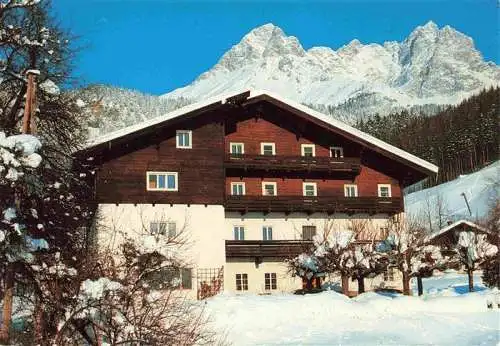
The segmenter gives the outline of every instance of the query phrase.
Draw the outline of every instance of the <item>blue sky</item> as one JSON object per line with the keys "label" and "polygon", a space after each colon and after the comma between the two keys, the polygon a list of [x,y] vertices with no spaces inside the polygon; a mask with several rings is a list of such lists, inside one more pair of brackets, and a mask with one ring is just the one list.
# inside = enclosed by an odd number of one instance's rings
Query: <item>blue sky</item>
{"label": "blue sky", "polygon": [[391,40],[401,41],[418,25],[422,25],[431,20],[441,27],[448,24],[473,38],[477,47],[487,60],[499,62],[499,0],[449,1],[428,0],[356,1],[218,1],[106,0],[53,0],[54,13],[63,25],[81,37],[78,45],[85,46],[78,59],[75,74],[81,77],[85,83],[103,83],[134,89],[153,94],[162,94],[187,84],[215,64],[220,57],[254,27],[270,22],[282,28],[286,34],[296,36],[306,49],[316,46],[327,46],[336,49],[356,38],[363,43],[380,43]]}

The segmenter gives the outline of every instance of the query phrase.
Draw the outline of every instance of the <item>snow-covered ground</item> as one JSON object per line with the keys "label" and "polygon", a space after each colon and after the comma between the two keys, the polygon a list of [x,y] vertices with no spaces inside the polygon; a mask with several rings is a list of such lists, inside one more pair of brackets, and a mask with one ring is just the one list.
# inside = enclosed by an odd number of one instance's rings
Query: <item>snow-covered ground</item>
{"label": "snow-covered ground", "polygon": [[301,296],[289,294],[271,295],[267,296],[223,294],[206,301],[207,312],[211,314],[215,328],[227,334],[227,340],[235,345],[447,345],[498,345],[500,341],[500,309],[491,310],[487,308],[487,301],[492,300],[496,292],[485,288],[481,283],[480,275],[476,274],[475,279],[477,292],[467,294],[467,280],[466,275],[451,272],[424,280],[424,296],[385,295],[369,292],[352,299],[332,291]]}
{"label": "snow-covered ground", "polygon": [[[474,173],[462,176],[456,179],[434,187],[413,193],[409,194],[405,197],[405,210],[410,214],[418,215],[421,212],[426,209],[427,200],[430,200],[430,205],[435,206],[438,196],[441,196],[447,211],[448,216],[455,220],[462,218],[468,218],[473,220],[477,218],[482,218],[486,216],[493,200],[499,199],[500,160]],[[470,216],[464,199],[462,193],[466,196],[473,215]]]}

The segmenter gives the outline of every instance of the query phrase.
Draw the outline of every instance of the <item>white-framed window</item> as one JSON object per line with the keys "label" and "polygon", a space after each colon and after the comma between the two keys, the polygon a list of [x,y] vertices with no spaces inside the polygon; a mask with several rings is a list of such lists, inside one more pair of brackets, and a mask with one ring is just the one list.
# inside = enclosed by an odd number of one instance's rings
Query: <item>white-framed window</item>
{"label": "white-framed window", "polygon": [[244,226],[234,226],[233,229],[234,236],[234,240],[245,240],[245,231]]}
{"label": "white-framed window", "polygon": [[178,191],[178,172],[147,172],[146,182],[148,191]]}
{"label": "white-framed window", "polygon": [[265,196],[276,196],[277,194],[277,183],[275,182],[262,182],[262,195]]}
{"label": "white-framed window", "polygon": [[343,148],[341,147],[330,147],[330,157],[338,158],[342,158],[344,157]]}
{"label": "white-framed window", "polygon": [[245,183],[243,182],[231,182],[231,194],[234,195],[245,195]]}
{"label": "white-framed window", "polygon": [[276,273],[265,273],[265,290],[276,290],[277,288],[277,277]]}
{"label": "white-framed window", "polygon": [[390,184],[378,184],[378,196],[381,197],[392,197],[391,186]]}
{"label": "white-framed window", "polygon": [[266,241],[273,240],[273,232],[272,226],[263,226],[262,231],[263,240]]}
{"label": "white-framed window", "polygon": [[239,155],[244,154],[244,143],[235,143],[231,142],[230,145],[230,153],[232,154]]}
{"label": "white-framed window", "polygon": [[347,197],[356,197],[358,196],[358,192],[357,185],[353,184],[345,184],[344,187],[344,196]]}
{"label": "white-framed window", "polygon": [[150,224],[150,233],[153,235],[167,235],[169,239],[170,238],[174,238],[176,235],[176,224],[175,222],[167,221],[151,221]]}
{"label": "white-framed window", "polygon": [[276,155],[275,143],[261,143],[261,155]]}
{"label": "white-framed window", "polygon": [[317,196],[317,183],[305,182],[303,184],[303,196]]}
{"label": "white-framed window", "polygon": [[192,131],[188,130],[177,130],[176,133],[176,147],[178,148],[187,149],[191,149],[192,147]]}
{"label": "white-framed window", "polygon": [[241,274],[236,274],[236,290],[239,291],[244,291],[248,290],[248,275],[245,273]]}
{"label": "white-framed window", "polygon": [[314,157],[315,155],[315,145],[313,144],[301,144],[301,155],[303,156],[310,157]]}

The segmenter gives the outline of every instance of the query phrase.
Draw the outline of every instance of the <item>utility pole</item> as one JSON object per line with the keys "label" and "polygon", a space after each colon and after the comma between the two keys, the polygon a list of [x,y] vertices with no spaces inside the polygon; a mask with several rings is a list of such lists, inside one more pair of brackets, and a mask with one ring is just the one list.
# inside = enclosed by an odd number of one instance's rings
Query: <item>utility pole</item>
{"label": "utility pole", "polygon": [[[0,343],[5,344],[9,344],[13,307],[13,299],[15,268],[15,263],[11,263],[9,262],[6,267],[5,283],[5,287],[3,300],[2,319],[2,327],[0,331]],[[35,70],[29,70],[25,73],[27,74],[27,88],[23,120],[22,133],[27,134],[34,132],[34,122],[33,117],[35,109],[36,93],[35,95],[36,86],[35,81],[36,75],[39,75],[39,71]],[[19,192],[15,191],[15,205],[19,210],[21,203],[21,198]]]}

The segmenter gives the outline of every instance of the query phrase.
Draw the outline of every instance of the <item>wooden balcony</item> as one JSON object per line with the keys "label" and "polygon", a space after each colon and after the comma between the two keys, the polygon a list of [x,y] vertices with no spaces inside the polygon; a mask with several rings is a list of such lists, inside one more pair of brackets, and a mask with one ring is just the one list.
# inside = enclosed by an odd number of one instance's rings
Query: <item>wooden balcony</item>
{"label": "wooden balcony", "polygon": [[258,155],[236,154],[227,154],[225,161],[225,168],[248,170],[260,170],[271,171],[273,170],[301,172],[341,172],[359,174],[361,167],[360,158],[344,158],[322,157],[290,156]]}
{"label": "wooden balcony", "polygon": [[403,211],[403,204],[401,198],[363,197],[316,196],[312,197],[300,196],[238,196],[228,195],[225,200],[225,207],[226,211],[234,211],[242,213],[255,212],[261,212],[265,213],[276,212],[283,212],[288,214],[294,212],[304,212],[310,214],[317,212],[324,212],[329,214],[338,213],[344,213],[348,214],[363,213],[371,214],[384,213],[392,215]]}
{"label": "wooden balcony", "polygon": [[285,258],[291,258],[309,250],[312,246],[312,241],[292,240],[272,240],[268,241],[254,240],[225,240],[225,246],[226,258],[256,258],[271,257],[284,259]]}

